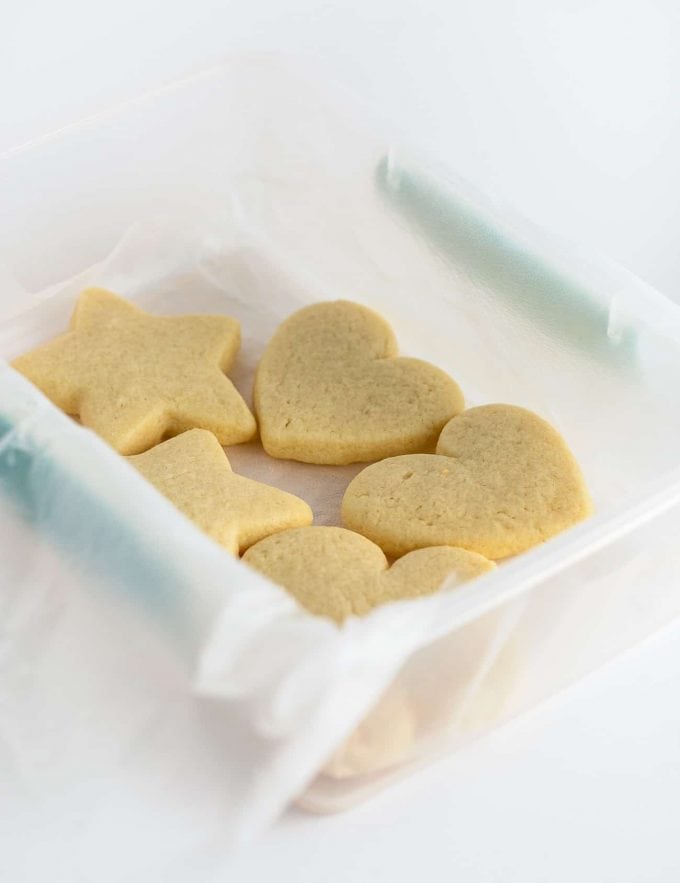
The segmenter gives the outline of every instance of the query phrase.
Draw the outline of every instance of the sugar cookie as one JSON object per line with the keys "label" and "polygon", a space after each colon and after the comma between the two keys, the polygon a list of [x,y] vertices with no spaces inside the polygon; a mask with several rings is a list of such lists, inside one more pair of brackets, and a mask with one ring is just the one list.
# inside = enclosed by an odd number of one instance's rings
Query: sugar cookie
{"label": "sugar cookie", "polygon": [[452,419],[442,431],[435,455],[409,455],[391,458],[364,468],[349,485],[342,502],[343,524],[376,542],[388,555],[400,556],[415,549],[441,544],[456,545],[494,559],[522,552],[588,517],[593,507],[578,464],[556,429],[532,412],[515,406],[497,404],[473,408]]}
{"label": "sugar cookie", "polygon": [[378,772],[402,762],[416,741],[418,726],[417,713],[405,692],[392,685],[386,692],[369,714],[334,752],[319,772],[336,780]]}
{"label": "sugar cookie", "polygon": [[460,388],[446,373],[425,361],[397,357],[397,344],[391,328],[377,313],[355,303],[338,301],[314,304],[295,313],[281,325],[269,343],[257,370],[253,396],[264,448],[271,456],[322,464],[344,465],[409,452],[432,450],[444,423],[462,410],[464,403]]}
{"label": "sugar cookie", "polygon": [[12,365],[36,385],[54,403],[92,429],[122,454],[136,454],[149,448],[165,437],[196,427],[212,431],[223,445],[249,441],[257,430],[252,414],[224,372],[231,367],[240,345],[240,324],[230,317],[205,315],[160,317],[147,314],[138,307],[103,289],[89,288],[80,295],[71,322],[71,330],[15,360]]}
{"label": "sugar cookie", "polygon": [[235,554],[276,531],[312,524],[312,512],[307,503],[292,494],[233,473],[224,451],[212,433],[196,429],[184,433],[159,445],[144,453],[127,458],[131,464],[181,511],[216,541]]}
{"label": "sugar cookie", "polygon": [[402,558],[390,567],[381,549],[365,537],[342,528],[319,526],[289,530],[273,535],[251,547],[242,559],[285,588],[307,609],[314,614],[327,616],[339,622],[348,616],[364,614],[377,605],[392,600],[411,598],[432,593],[438,589],[447,576],[455,574],[461,582],[472,578],[494,567],[493,563],[479,555],[450,547],[423,549]]}

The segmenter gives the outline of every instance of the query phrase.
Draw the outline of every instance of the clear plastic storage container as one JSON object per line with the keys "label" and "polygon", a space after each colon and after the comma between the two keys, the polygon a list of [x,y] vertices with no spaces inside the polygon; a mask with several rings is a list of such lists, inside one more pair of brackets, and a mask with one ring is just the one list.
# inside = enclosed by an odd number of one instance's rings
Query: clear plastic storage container
{"label": "clear plastic storage container", "polygon": [[[244,348],[234,379],[247,397],[259,353],[279,321],[303,303],[339,297],[360,301],[383,313],[394,326],[403,353],[429,359],[456,377],[470,405],[499,401],[528,406],[558,426],[583,467],[597,510],[593,518],[471,583],[421,600],[389,605],[340,628],[299,611],[288,596],[215,547],[95,437],[62,415],[8,367],[0,368],[0,770],[7,770],[4,797],[25,808],[14,819],[50,818],[56,840],[85,866],[115,826],[120,843],[143,843],[149,867],[201,849],[210,838],[249,838],[293,799],[318,812],[348,807],[412,769],[546,698],[669,621],[679,613],[680,517],[680,309],[622,269],[566,248],[493,209],[449,174],[394,148],[345,97],[328,91],[308,73],[272,57],[239,57],[219,67],[0,157],[0,264],[7,280],[1,300],[0,354],[7,359],[65,328],[75,295],[87,282],[103,283],[157,312],[226,312],[242,320]],[[341,492],[356,471],[269,461],[252,445],[228,450],[234,469],[307,496],[322,523],[337,523]],[[121,855],[100,873],[120,874]]]}

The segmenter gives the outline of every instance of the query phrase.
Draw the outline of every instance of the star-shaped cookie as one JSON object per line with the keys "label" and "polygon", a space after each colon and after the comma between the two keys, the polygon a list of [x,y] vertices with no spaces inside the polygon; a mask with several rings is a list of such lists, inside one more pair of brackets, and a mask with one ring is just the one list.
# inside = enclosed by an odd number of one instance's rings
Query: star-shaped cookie
{"label": "star-shaped cookie", "polygon": [[107,290],[92,287],[80,294],[68,332],[16,359],[12,365],[36,385],[55,404],[93,430],[124,455],[143,452],[165,438],[195,427],[210,430],[224,446],[251,440],[256,431],[255,421],[247,406],[224,372],[231,367],[240,345],[240,325],[235,319],[225,316],[152,316]]}
{"label": "star-shaped cookie", "polygon": [[236,554],[273,533],[289,528],[311,525],[313,516],[310,507],[301,499],[284,491],[233,473],[227,457],[214,435],[204,430],[195,429],[184,433],[159,445],[144,453],[129,457],[129,462],[182,512],[222,546]]}

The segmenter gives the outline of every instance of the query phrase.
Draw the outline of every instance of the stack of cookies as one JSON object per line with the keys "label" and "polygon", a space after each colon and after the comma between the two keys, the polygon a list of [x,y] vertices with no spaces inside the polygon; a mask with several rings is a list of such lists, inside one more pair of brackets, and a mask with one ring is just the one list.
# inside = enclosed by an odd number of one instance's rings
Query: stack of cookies
{"label": "stack of cookies", "polygon": [[[370,309],[345,301],[319,303],[298,311],[280,326],[262,355],[254,380],[254,416],[227,376],[240,346],[240,323],[227,316],[152,316],[107,290],[92,288],[80,294],[68,332],[14,361],[14,366],[55,403],[103,438],[211,538],[286,589],[310,612],[341,622],[349,616],[364,614],[381,603],[427,594],[490,571],[497,560],[520,553],[580,521],[591,512],[591,502],[577,462],[556,430],[535,414],[513,405],[493,404],[465,410],[460,386],[442,370],[422,360],[399,357],[395,337],[388,323]],[[370,463],[348,485],[341,505],[342,526],[312,526],[313,510],[298,496],[233,473],[223,447],[250,441],[259,432],[267,456],[316,464]]]}

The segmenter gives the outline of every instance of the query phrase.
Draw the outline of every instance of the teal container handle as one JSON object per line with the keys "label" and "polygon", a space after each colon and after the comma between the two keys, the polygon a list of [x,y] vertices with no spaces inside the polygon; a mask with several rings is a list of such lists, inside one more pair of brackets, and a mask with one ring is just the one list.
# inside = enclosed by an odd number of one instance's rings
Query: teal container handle
{"label": "teal container handle", "polygon": [[402,165],[389,155],[380,161],[375,174],[376,189],[386,204],[404,217],[418,235],[445,260],[463,271],[493,296],[503,300],[512,311],[522,314],[545,334],[583,355],[597,358],[619,368],[631,368],[635,362],[637,334],[632,326],[612,328],[610,302],[600,293],[577,281],[540,256],[517,236],[505,232],[500,224],[468,199],[460,197],[442,179],[411,166]]}

